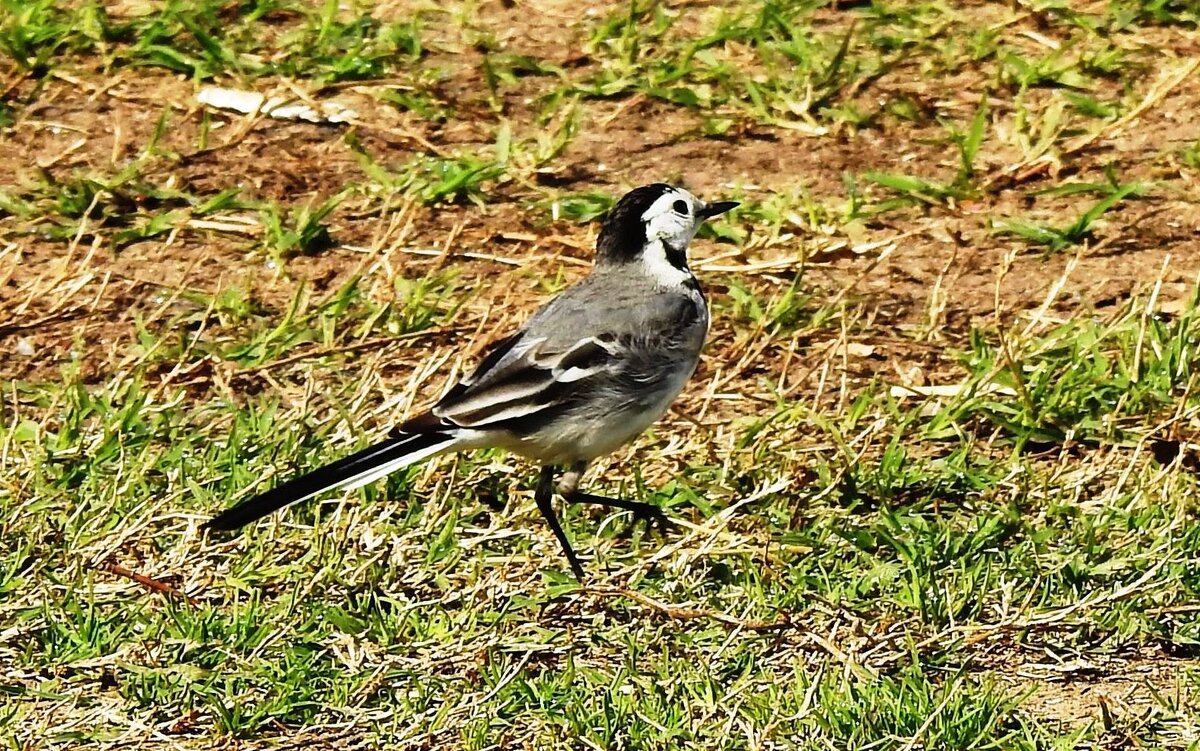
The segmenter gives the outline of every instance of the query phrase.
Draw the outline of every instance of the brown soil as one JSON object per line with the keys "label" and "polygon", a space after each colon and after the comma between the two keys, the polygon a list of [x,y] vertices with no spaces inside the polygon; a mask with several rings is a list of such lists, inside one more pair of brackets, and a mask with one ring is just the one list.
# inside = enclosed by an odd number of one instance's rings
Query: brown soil
{"label": "brown soil", "polygon": [[[972,325],[1028,318],[1069,271],[1047,316],[1098,315],[1161,282],[1160,305],[1168,310],[1189,294],[1200,273],[1200,174],[1172,158],[1173,151],[1196,140],[1195,113],[1200,111],[1200,77],[1179,84],[1133,122],[1026,179],[998,180],[1020,154],[990,140],[980,156],[981,173],[998,178],[997,189],[967,205],[893,212],[850,229],[819,231],[795,225],[783,239],[752,238],[740,255],[720,262],[746,271],[703,272],[703,260],[731,249],[699,241],[697,266],[716,297],[735,279],[768,296],[780,290],[807,258],[806,285],[815,306],[837,301],[847,304],[873,354],[840,364],[851,378],[894,375],[916,363],[931,381],[956,375],[935,344],[963,339]],[[30,235],[22,219],[0,215],[0,380],[52,381],[76,358],[86,381],[101,382],[120,369],[142,326],[165,318],[176,293],[242,287],[269,310],[282,311],[302,281],[319,291],[335,289],[363,268],[364,253],[389,221],[349,200],[329,220],[336,246],[273,270],[251,236],[235,232],[189,229],[114,251],[88,229],[74,242]],[[147,180],[207,195],[235,186],[246,196],[293,207],[323,200],[365,179],[341,127],[203,112],[190,80],[151,69],[98,70],[84,59],[37,87],[13,73],[0,74],[0,87],[23,105],[13,126],[0,131],[0,192],[22,193],[46,174],[63,181],[77,174],[113,175],[139,155],[165,111],[170,120]],[[875,171],[952,177],[959,157],[939,139],[942,129],[882,120],[871,128],[814,136],[783,128],[747,126],[728,138],[701,138],[695,114],[644,97],[584,102],[578,133],[544,180],[561,190],[619,192],[650,180],[680,180],[704,197],[719,197],[736,185],[759,197],[801,189],[818,204],[838,208],[845,202],[844,174]],[[537,277],[584,274],[595,227],[550,219],[530,206],[546,189],[532,180],[492,185],[486,203],[411,207],[411,227],[389,257],[396,273],[416,279],[449,262],[477,293],[458,322],[468,342],[531,309],[545,298]],[[384,165],[402,165],[425,142],[445,151],[490,148],[494,123],[477,70],[477,49],[436,53],[452,70],[438,88],[460,117],[443,125],[400,114],[374,97],[372,83],[325,92],[353,103],[363,124],[354,129],[364,148]],[[822,341],[796,338],[770,342],[747,367],[737,365],[755,342],[733,322],[718,317],[697,385],[678,411],[714,422],[722,403],[704,401],[702,387],[721,377],[724,389],[752,395],[783,377],[800,397],[816,392]],[[1101,222],[1090,245],[1051,255],[990,232],[988,220],[1006,215],[1066,224],[1095,198],[1028,197],[1058,179],[1102,181],[1109,163],[1125,178],[1160,181],[1169,186],[1113,212]],[[1033,668],[1012,678],[1039,687],[1024,706],[1037,716],[1072,722],[1098,717],[1104,707],[1138,702],[1145,685],[1166,686],[1153,664],[1100,668],[1083,680],[1067,669]],[[575,16],[577,4],[561,2],[531,13],[526,3],[480,3],[479,28],[503,29],[495,44],[567,67],[591,66]],[[856,94],[873,102],[901,93],[919,96],[945,116],[967,119],[979,101],[981,76],[969,70],[929,91],[911,69],[897,69]],[[504,95],[503,110],[518,140],[541,130],[527,98],[540,84],[532,76]],[[1160,30],[1144,42],[1171,48],[1183,59],[1200,51],[1196,33]],[[444,248],[453,237],[448,259],[410,253],[409,249]],[[406,366],[384,373],[400,389],[412,373]],[[401,347],[405,359],[428,355],[423,342]],[[1011,118],[1002,98],[992,108],[1001,127]],[[211,126],[208,149],[198,149],[206,116]],[[383,3],[379,13],[404,12],[404,3]],[[197,389],[218,388],[201,369]],[[761,261],[798,260],[763,272]],[[453,256],[477,252],[513,263]],[[846,246],[878,243],[860,254]],[[880,249],[894,241],[895,249],[880,260]],[[502,316],[493,302],[516,308]]]}

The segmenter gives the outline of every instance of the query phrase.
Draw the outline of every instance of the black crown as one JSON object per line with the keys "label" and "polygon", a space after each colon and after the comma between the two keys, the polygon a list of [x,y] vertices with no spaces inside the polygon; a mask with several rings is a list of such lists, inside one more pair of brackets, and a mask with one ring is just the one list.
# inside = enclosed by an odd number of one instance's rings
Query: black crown
{"label": "black crown", "polygon": [[604,218],[597,242],[597,260],[626,262],[638,259],[646,242],[645,225],[641,218],[651,205],[674,187],[664,183],[655,183],[639,187],[625,194]]}

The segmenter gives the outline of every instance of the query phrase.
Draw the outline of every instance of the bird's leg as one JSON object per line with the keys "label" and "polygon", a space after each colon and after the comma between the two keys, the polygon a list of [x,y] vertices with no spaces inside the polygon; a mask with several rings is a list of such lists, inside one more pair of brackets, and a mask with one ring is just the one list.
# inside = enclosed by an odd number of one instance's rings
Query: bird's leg
{"label": "bird's leg", "polygon": [[552,503],[555,486],[554,482],[555,470],[554,466],[543,466],[535,492],[535,502],[560,544],[577,579],[582,583],[584,579],[583,569],[571,546],[569,541],[555,514]]}
{"label": "bird's leg", "polygon": [[568,503],[581,503],[599,505],[627,510],[633,513],[636,519],[645,520],[650,526],[659,525],[664,528],[670,521],[660,507],[649,503],[609,497],[586,493],[578,490],[578,484],[587,466],[585,462],[577,462],[570,467],[558,484],[557,490]]}

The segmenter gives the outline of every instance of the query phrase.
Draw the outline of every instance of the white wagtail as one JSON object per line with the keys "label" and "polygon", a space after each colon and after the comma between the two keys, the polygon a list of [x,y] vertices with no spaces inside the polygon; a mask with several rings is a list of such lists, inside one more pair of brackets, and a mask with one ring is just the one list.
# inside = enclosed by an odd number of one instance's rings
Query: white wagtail
{"label": "white wagtail", "polygon": [[[647,519],[663,518],[661,510],[651,504],[592,495],[578,491],[579,481],[589,462],[631,441],[664,413],[693,373],[710,324],[706,301],[686,259],[687,246],[703,221],[736,207],[736,202],[705,203],[682,188],[656,182],[628,192],[605,217],[598,239],[595,266],[588,276],[543,306],[516,332],[495,342],[474,372],[450,389],[432,409],[395,427],[385,441],[277,486],[218,515],[205,525],[218,530],[233,530],[283,507],[336,488],[358,488],[405,466],[440,454],[489,447],[505,448],[542,464],[534,500],[563,549],[576,578],[583,579],[583,569],[557,519],[551,503],[555,490],[568,502],[590,503],[625,509]],[[561,466],[567,470],[556,486],[554,477]]]}

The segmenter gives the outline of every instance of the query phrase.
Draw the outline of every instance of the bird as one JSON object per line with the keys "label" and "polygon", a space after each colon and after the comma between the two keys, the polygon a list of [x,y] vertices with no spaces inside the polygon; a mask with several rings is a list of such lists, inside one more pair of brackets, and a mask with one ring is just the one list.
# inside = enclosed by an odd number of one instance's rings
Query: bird
{"label": "bird", "polygon": [[704,202],[680,186],[656,182],[627,191],[602,220],[591,272],[542,306],[513,332],[490,343],[475,370],[452,386],[431,408],[395,426],[381,442],[280,484],[217,515],[203,525],[210,530],[233,530],[324,492],[362,487],[404,467],[442,454],[486,448],[501,448],[541,464],[534,501],[557,540],[577,581],[584,582],[584,569],[553,509],[555,493],[568,503],[596,504],[629,511],[646,520],[666,520],[662,510],[653,504],[586,493],[578,488],[588,464],[632,441],[666,412],[695,371],[711,323],[706,298],[688,262],[687,247],[703,223],[739,205],[733,201]]}

